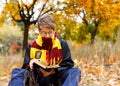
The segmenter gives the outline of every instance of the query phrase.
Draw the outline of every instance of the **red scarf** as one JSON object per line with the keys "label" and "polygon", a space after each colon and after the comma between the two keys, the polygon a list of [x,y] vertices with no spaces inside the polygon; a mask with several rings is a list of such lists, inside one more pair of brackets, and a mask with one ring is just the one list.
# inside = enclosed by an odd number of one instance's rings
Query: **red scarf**
{"label": "red scarf", "polygon": [[[39,60],[48,64],[45,65],[49,66],[52,65],[56,65],[60,63],[62,60],[62,50],[60,42],[58,38],[57,37],[49,38],[44,38],[40,36],[38,36],[38,37],[32,44],[31,42],[31,47],[36,49],[33,49],[36,51],[31,50],[32,52],[31,53],[38,51],[38,50],[43,51],[45,51],[41,53],[43,53],[43,57],[42,55],[41,58]],[[31,55],[31,58],[35,58],[35,55]],[[42,61],[42,60],[46,60],[47,61]],[[45,54],[47,55],[44,55]]]}

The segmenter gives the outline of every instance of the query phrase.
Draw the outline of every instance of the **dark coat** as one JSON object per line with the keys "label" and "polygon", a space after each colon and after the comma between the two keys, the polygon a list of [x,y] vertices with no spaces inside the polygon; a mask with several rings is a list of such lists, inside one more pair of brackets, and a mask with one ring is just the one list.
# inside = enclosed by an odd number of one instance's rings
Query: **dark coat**
{"label": "dark coat", "polygon": [[[62,49],[63,60],[62,61],[60,64],[60,67],[55,69],[59,72],[73,67],[74,65],[74,63],[72,59],[71,60],[71,55],[70,50],[66,41],[62,39],[60,39],[60,41]],[[26,50],[24,61],[22,68],[26,68],[29,67],[30,55],[30,51],[31,45],[29,44]]]}

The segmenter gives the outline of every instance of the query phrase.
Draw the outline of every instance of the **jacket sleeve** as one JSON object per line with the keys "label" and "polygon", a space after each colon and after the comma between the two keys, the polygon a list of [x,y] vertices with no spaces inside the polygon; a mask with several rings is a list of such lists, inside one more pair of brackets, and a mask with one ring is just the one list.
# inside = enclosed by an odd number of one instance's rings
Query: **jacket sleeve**
{"label": "jacket sleeve", "polygon": [[67,43],[65,40],[61,39],[60,38],[62,48],[62,52],[63,58],[62,62],[60,63],[60,67],[56,69],[59,71],[65,70],[70,68],[74,66],[74,63],[71,57],[71,53]]}
{"label": "jacket sleeve", "polygon": [[22,68],[29,68],[30,55],[30,45],[28,45],[26,50],[24,60]]}

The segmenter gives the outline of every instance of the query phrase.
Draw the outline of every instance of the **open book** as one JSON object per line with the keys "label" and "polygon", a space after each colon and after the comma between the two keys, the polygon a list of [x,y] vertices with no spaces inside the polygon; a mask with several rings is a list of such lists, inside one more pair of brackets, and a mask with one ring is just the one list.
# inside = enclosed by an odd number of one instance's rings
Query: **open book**
{"label": "open book", "polygon": [[33,62],[44,69],[55,68],[60,67],[59,64],[53,65],[48,66],[39,61],[35,61]]}

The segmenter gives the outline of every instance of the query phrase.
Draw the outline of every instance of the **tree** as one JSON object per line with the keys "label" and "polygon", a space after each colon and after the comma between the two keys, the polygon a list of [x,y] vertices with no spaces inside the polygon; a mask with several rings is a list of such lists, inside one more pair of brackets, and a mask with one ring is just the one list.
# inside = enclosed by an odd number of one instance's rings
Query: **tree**
{"label": "tree", "polygon": [[[86,30],[86,32],[87,30],[91,37],[91,44],[93,44],[96,36],[98,35],[96,34],[100,34],[103,33],[103,34],[104,35],[109,36],[110,36],[110,34],[108,35],[109,34],[104,34],[104,33],[111,32],[113,32],[113,29],[117,29],[116,28],[119,24],[120,14],[119,10],[120,12],[120,1],[118,0],[66,0],[62,3],[64,4],[64,9],[63,7],[64,12],[67,16],[75,18],[76,17],[78,18],[79,16],[82,20],[82,24],[83,23],[87,26]],[[112,25],[110,24],[111,20],[113,20],[115,21],[112,21]],[[106,32],[105,31],[104,29],[107,29]],[[108,27],[109,28],[104,28],[104,27]],[[101,26],[102,24],[102,28]]]}
{"label": "tree", "polygon": [[[50,5],[49,0],[43,0],[45,1],[39,0],[34,0],[30,3],[26,3],[21,0],[10,0],[9,2],[6,0],[6,5],[5,3],[4,9],[1,14],[2,14],[1,18],[0,19],[1,21],[0,22],[4,22],[7,18],[11,18],[9,19],[13,22],[18,22],[18,23],[22,22],[24,27],[23,29],[24,31],[23,46],[23,51],[26,49],[28,41],[28,33],[30,25],[35,24],[36,24],[36,23],[38,16],[44,15],[44,14],[50,12],[48,11],[52,11],[52,10],[51,6],[53,5]],[[37,11],[39,12],[39,15],[38,14],[36,19],[35,17],[35,11]],[[38,5],[38,3],[39,5],[38,9],[36,10],[35,10],[35,6]],[[40,2],[42,3],[40,4],[39,4]],[[49,4],[47,5],[47,2]],[[50,7],[46,7],[48,6],[49,6]]]}
{"label": "tree", "polygon": [[[72,33],[74,29],[76,26],[76,21],[69,18],[65,16],[61,13],[57,14],[54,14],[55,19],[56,23],[55,21],[56,25],[56,30],[59,34],[59,36],[67,40],[71,40],[72,38]],[[59,21],[58,22],[58,20],[59,20]]]}

